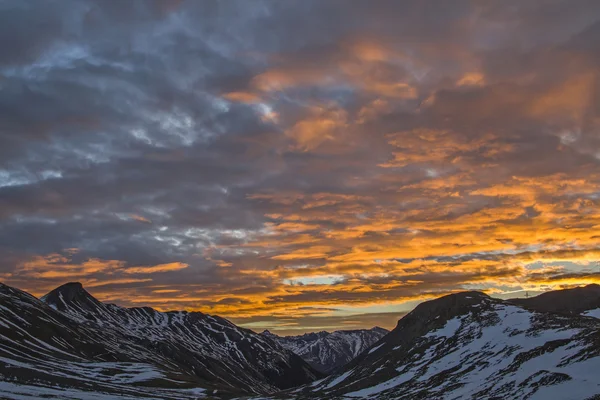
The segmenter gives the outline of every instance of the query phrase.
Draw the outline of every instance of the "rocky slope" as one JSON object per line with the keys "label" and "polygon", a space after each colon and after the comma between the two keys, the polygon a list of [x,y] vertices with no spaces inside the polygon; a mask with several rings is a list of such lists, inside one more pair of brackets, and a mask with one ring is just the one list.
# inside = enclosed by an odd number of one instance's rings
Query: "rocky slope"
{"label": "rocky slope", "polygon": [[570,314],[581,314],[596,315],[600,318],[600,285],[595,284],[591,284],[586,286],[569,289],[559,290],[547,292],[534,297],[512,299],[507,301],[536,311],[555,312]]}
{"label": "rocky slope", "polygon": [[344,366],[370,347],[388,333],[386,329],[377,327],[367,330],[345,330],[335,331],[331,333],[325,331],[295,336],[277,336],[265,330],[262,334],[277,341],[284,347],[290,350],[301,357],[317,370],[325,373],[329,373]]}
{"label": "rocky slope", "polygon": [[306,383],[315,379],[319,375],[299,357],[268,338],[238,327],[225,319],[196,312],[158,312],[150,308],[125,308],[99,302],[76,282],[58,287],[40,300],[22,291],[0,284],[0,392],[8,398],[38,398],[44,396],[63,398],[118,398],[195,398],[214,394],[224,396],[248,393],[268,393]]}
{"label": "rocky slope", "polygon": [[[198,313],[172,312],[162,313],[149,308],[125,308],[98,302],[78,284],[67,284],[53,291],[40,300],[21,291],[0,284],[0,398],[15,399],[55,398],[60,399],[180,399],[207,398],[232,399],[260,393],[260,399],[557,399],[600,399],[600,381],[596,375],[600,365],[600,319],[589,316],[595,288],[558,294],[573,300],[569,310],[536,311],[533,306],[494,299],[478,292],[459,293],[421,304],[399,321],[397,326],[340,370],[323,379],[312,381],[318,374],[298,356],[281,346],[271,334],[259,335],[236,326],[221,318]],[[315,343],[334,334],[318,333],[301,336],[296,343]],[[353,339],[351,343],[362,344],[364,339]]]}
{"label": "rocky slope", "polygon": [[337,374],[274,398],[299,399],[566,399],[600,399],[600,383],[597,372],[600,367],[600,320],[590,317],[531,311],[507,302],[491,298],[479,292],[466,292],[423,303],[399,321],[396,328]]}

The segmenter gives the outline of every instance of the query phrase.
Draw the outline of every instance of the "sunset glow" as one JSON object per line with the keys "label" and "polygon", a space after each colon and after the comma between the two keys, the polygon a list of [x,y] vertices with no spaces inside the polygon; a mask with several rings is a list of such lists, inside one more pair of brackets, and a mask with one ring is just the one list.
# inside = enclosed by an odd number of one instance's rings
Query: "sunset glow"
{"label": "sunset glow", "polygon": [[0,29],[10,33],[31,25],[15,44],[0,49],[0,281],[40,296],[67,281],[80,281],[97,299],[126,306],[150,306],[161,310],[186,309],[220,315],[251,329],[286,333],[377,326],[390,328],[420,301],[473,288],[502,298],[600,282],[600,1],[469,1],[433,2],[247,1],[206,2],[165,0],[152,2],[63,2],[13,9]]}

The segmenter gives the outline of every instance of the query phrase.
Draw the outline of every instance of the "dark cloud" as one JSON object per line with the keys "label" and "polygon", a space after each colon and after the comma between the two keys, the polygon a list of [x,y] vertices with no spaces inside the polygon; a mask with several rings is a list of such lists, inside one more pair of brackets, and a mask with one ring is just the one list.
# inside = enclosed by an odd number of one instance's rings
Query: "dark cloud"
{"label": "dark cloud", "polygon": [[[351,321],[320,313],[340,305],[381,307],[473,287],[492,291],[529,290],[593,281],[597,243],[600,142],[597,133],[600,126],[600,3],[593,1],[426,2],[264,1],[85,1],[3,2],[0,9],[0,279],[40,294],[70,278],[84,281],[101,298],[126,304],[197,308],[253,322],[283,321],[282,309],[296,310],[295,327],[343,325]],[[376,310],[348,325],[361,326],[389,316]]]}

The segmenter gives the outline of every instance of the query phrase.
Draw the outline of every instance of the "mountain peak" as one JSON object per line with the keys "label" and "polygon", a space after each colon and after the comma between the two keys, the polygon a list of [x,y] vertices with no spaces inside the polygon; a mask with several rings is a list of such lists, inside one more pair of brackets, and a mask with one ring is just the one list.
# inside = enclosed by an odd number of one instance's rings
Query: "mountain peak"
{"label": "mountain peak", "polygon": [[374,332],[378,332],[384,334],[390,333],[388,332],[390,331],[386,329],[378,326],[376,326],[370,329],[370,331]]}
{"label": "mountain peak", "polygon": [[[83,287],[83,285],[79,282],[68,282],[54,289],[44,296],[43,295],[42,299],[48,299],[51,295],[55,295],[62,294],[63,298],[66,296],[70,298],[87,292]],[[64,299],[67,300],[67,298]]]}
{"label": "mountain peak", "polygon": [[372,349],[368,353],[364,353],[348,365],[356,365],[366,358],[373,357],[378,357],[378,355],[389,351],[393,348],[410,342],[433,330],[443,327],[448,321],[458,316],[468,314],[472,312],[479,313],[487,309],[493,304],[502,301],[493,299],[484,293],[476,291],[470,291],[451,294],[432,300],[421,303],[414,309],[399,320],[396,327],[384,337],[387,338],[385,343]]}
{"label": "mountain peak", "polygon": [[103,307],[101,303],[85,290],[80,282],[69,282],[58,287],[39,299],[51,307],[61,311],[65,311],[75,306],[80,310],[93,311]]}
{"label": "mountain peak", "polygon": [[600,284],[592,283],[593,284],[589,284],[583,287],[588,288],[589,288],[597,290],[600,289]]}
{"label": "mountain peak", "polygon": [[[301,359],[272,340],[262,340],[252,331],[238,327],[225,319],[196,312],[175,311],[162,313],[149,307],[129,308],[105,305],[90,295],[80,283],[72,282],[56,288],[45,296],[43,301],[16,289],[9,291],[0,286],[0,370],[0,397],[5,398],[5,388],[12,385],[20,391],[35,380],[50,384],[54,393],[78,393],[77,398],[85,397],[90,390],[108,392],[110,398],[122,397],[115,392],[123,387],[123,395],[131,395],[134,390],[139,397],[195,399],[204,392],[222,395],[228,398],[242,394],[265,394],[311,382],[323,376]],[[64,392],[57,387],[64,383]],[[181,387],[185,392],[173,392]],[[134,389],[138,382],[144,382]],[[40,393],[37,386],[34,393]],[[10,368],[11,364],[20,368]]]}
{"label": "mountain peak", "polygon": [[80,282],[68,282],[56,288],[55,290],[64,291],[78,291],[84,289],[82,283]]}
{"label": "mountain peak", "polygon": [[464,312],[466,310],[491,299],[488,295],[477,291],[469,291],[467,292],[461,292],[448,295],[429,301],[424,302],[418,305],[415,309],[398,321],[398,326],[402,325],[405,320],[417,319],[424,323],[439,319],[446,320]]}
{"label": "mountain peak", "polygon": [[[322,399],[343,398],[395,399],[414,398],[458,399],[467,398],[593,398],[598,392],[592,365],[598,362],[598,336],[600,324],[596,318],[532,312],[503,300],[491,298],[481,292],[463,292],[424,302],[400,320],[396,328],[353,361],[324,380],[300,390],[304,398]],[[555,292],[562,298],[578,292]]]}

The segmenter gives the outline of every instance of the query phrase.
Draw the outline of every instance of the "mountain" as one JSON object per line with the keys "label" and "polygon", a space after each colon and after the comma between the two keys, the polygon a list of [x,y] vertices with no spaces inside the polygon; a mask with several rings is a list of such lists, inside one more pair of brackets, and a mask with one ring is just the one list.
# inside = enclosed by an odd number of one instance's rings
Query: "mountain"
{"label": "mountain", "polygon": [[210,394],[229,396],[253,393],[269,393],[314,381],[320,375],[299,357],[272,340],[248,330],[240,328],[225,319],[197,312],[159,312],[149,308],[125,308],[100,302],[92,296],[78,283],[69,283],[50,292],[40,300],[22,291],[0,284],[0,393],[5,396],[10,393],[16,398],[20,396],[71,398],[104,398],[97,393],[105,393],[107,398],[147,398],[176,399],[196,398]]}
{"label": "mountain", "polygon": [[477,292],[465,292],[422,303],[400,320],[395,328],[367,351],[363,353],[338,373],[316,382],[271,398],[298,399],[559,399],[600,399],[600,381],[597,374],[600,367],[600,319],[581,316],[533,311]]}
{"label": "mountain", "polygon": [[546,292],[534,297],[510,299],[509,302],[537,311],[556,312],[570,314],[586,314],[600,317],[600,285],[595,284],[591,284],[583,287]]}
{"label": "mountain", "polygon": [[378,327],[367,330],[341,330],[330,333],[325,331],[314,333],[309,333],[297,336],[287,336],[283,337],[275,335],[266,330],[262,334],[277,341],[284,347],[299,355],[315,369],[324,373],[329,373],[345,365],[387,334],[388,330]]}
{"label": "mountain", "polygon": [[[279,344],[280,338],[266,332],[259,334],[238,327],[225,319],[196,312],[159,312],[149,308],[126,308],[100,302],[77,283],[69,283],[50,292],[40,300],[22,291],[0,284],[0,398],[15,399],[55,398],[60,399],[228,399],[260,395],[259,399],[437,399],[600,399],[600,381],[597,376],[600,365],[600,319],[587,316],[595,288],[551,295],[573,299],[569,310],[537,311],[530,304],[526,306],[492,298],[480,292],[463,292],[423,303],[397,322],[397,326],[343,367],[323,379],[301,358]],[[290,343],[305,343],[309,347],[330,337],[354,337],[350,340],[335,339],[330,349],[342,343],[364,344],[361,334],[319,332],[290,339]]]}

